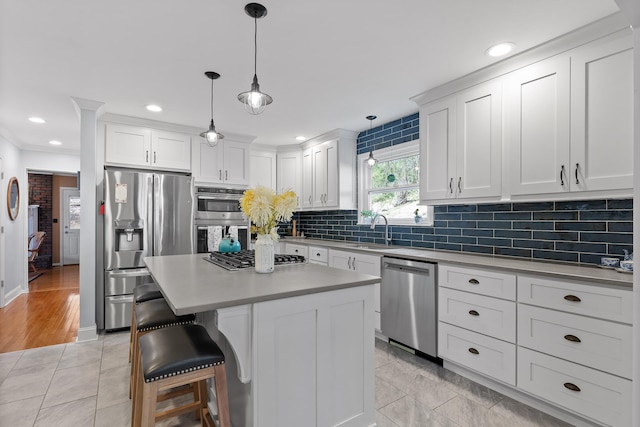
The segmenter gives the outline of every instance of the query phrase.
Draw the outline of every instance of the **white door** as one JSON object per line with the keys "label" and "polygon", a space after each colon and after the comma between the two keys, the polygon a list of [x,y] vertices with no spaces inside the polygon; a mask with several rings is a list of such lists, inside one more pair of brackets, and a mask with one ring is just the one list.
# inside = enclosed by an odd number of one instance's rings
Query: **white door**
{"label": "white door", "polygon": [[79,264],[80,228],[80,191],[73,188],[63,188],[61,192],[61,207],[63,220],[61,234],[61,242],[62,246],[61,255],[61,265],[75,264]]}

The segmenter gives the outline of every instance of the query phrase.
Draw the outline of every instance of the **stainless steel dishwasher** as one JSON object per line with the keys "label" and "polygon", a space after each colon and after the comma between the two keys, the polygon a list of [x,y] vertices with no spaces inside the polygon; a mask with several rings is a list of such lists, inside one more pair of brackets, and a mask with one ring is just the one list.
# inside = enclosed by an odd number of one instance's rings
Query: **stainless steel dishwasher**
{"label": "stainless steel dishwasher", "polygon": [[413,348],[433,357],[437,357],[437,301],[435,277],[436,264],[412,260],[387,257],[382,257],[381,303],[381,330],[382,334],[398,342]]}

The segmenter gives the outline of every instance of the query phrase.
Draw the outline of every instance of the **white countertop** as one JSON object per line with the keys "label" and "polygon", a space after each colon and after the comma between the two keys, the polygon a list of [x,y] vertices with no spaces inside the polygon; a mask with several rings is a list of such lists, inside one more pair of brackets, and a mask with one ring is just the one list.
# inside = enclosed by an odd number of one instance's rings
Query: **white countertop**
{"label": "white countertop", "polygon": [[310,263],[276,266],[274,273],[264,274],[256,273],[252,268],[236,271],[228,271],[204,260],[205,254],[145,257],[145,262],[152,276],[161,289],[166,300],[177,315],[208,311],[222,308],[346,288],[379,283],[379,277],[324,266]]}
{"label": "white countertop", "polygon": [[566,263],[486,255],[478,255],[466,253],[422,249],[403,246],[390,246],[362,243],[313,239],[285,238],[280,241],[313,246],[319,246],[378,255],[404,258],[436,263],[452,263],[471,267],[496,269],[510,271],[520,274],[527,273],[552,276],[570,280],[576,280],[595,283],[604,285],[631,288],[633,284],[633,274],[618,272],[612,269],[606,269],[588,265],[577,265]]}

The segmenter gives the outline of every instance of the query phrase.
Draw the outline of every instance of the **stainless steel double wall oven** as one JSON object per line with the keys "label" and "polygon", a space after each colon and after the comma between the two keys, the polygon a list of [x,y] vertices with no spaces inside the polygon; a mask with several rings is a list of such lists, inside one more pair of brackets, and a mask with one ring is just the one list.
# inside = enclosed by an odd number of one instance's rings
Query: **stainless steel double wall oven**
{"label": "stainless steel double wall oven", "polygon": [[244,190],[212,187],[197,186],[194,190],[195,208],[194,231],[194,253],[205,253],[211,251],[208,246],[209,238],[208,234],[212,226],[222,226],[222,237],[227,234],[230,226],[236,226],[238,229],[238,238],[242,249],[248,249],[250,241],[250,223],[241,212],[239,202]]}

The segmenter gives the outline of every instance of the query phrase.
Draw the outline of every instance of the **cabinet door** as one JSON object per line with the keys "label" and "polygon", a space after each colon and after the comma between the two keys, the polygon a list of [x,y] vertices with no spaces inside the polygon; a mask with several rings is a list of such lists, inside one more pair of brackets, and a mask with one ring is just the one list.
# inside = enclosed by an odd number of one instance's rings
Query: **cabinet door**
{"label": "cabinet door", "polygon": [[312,149],[308,149],[303,152],[302,157],[302,185],[301,208],[311,208],[313,205],[313,164],[312,160],[313,154]]}
{"label": "cabinet door", "polygon": [[266,152],[262,151],[256,152],[252,151],[250,158],[250,186],[253,187],[260,185],[268,187],[276,191],[276,154],[271,152]]}
{"label": "cabinet door", "polygon": [[328,266],[336,268],[346,270],[353,270],[352,264],[353,258],[353,254],[349,252],[330,249],[329,254]]}
{"label": "cabinet door", "polygon": [[222,167],[222,156],[223,144],[219,142],[218,144],[212,147],[205,142],[201,141],[196,145],[193,163],[194,161],[194,174],[196,182],[201,182],[218,184],[223,182]]}
{"label": "cabinet door", "polygon": [[108,123],[106,127],[105,156],[105,163],[110,164],[116,164],[128,166],[149,166],[151,153],[151,130],[146,128],[124,125]]}
{"label": "cabinet door", "polygon": [[506,118],[509,129],[507,143],[511,150],[510,162],[511,174],[510,191],[512,195],[555,193],[569,191],[570,186],[569,179],[569,112],[570,104],[569,57],[564,57],[540,62],[516,71],[509,76],[507,93],[509,98]]}
{"label": "cabinet door", "polygon": [[445,100],[426,105],[420,108],[420,163],[421,167],[420,180],[420,194],[421,200],[426,201],[450,198],[455,196],[453,179],[455,172],[455,106],[455,96]]}
{"label": "cabinet door", "polygon": [[222,174],[223,180],[226,184],[243,185],[249,185],[249,165],[250,155],[249,150],[250,144],[241,142],[231,141],[223,141],[223,163]]}
{"label": "cabinet door", "polygon": [[300,188],[301,190],[301,155],[300,151],[294,151],[290,152],[277,153],[277,193],[281,194],[288,190],[294,191],[298,196],[298,207],[300,207],[301,195]]}
{"label": "cabinet door", "polygon": [[338,163],[339,159],[338,152],[338,141],[333,141],[323,144],[325,152],[325,159],[326,163],[325,167],[326,173],[326,181],[325,188],[324,205],[329,208],[338,207],[340,198],[339,189],[339,172]]}
{"label": "cabinet door", "polygon": [[152,167],[158,168],[174,170],[191,171],[191,141],[188,135],[173,132],[153,130],[151,132],[151,142],[152,152],[150,158]]}
{"label": "cabinet door", "polygon": [[633,41],[629,38],[579,49],[571,59],[571,190],[613,190],[633,188]]}
{"label": "cabinet door", "polygon": [[502,130],[502,82],[496,81],[466,91],[457,96],[456,135],[456,175],[454,179],[454,190],[459,198],[500,196],[501,192]]}
{"label": "cabinet door", "polygon": [[323,145],[312,148],[312,168],[313,172],[312,179],[312,191],[313,199],[312,203],[313,207],[323,207],[325,204],[327,181],[327,151]]}
{"label": "cabinet door", "polygon": [[378,256],[361,254],[359,253],[353,253],[353,260],[354,269],[360,273],[372,275],[377,276],[381,276],[381,258]]}

